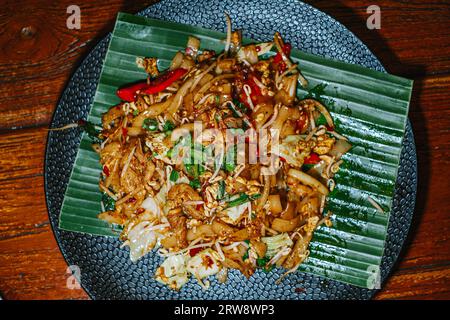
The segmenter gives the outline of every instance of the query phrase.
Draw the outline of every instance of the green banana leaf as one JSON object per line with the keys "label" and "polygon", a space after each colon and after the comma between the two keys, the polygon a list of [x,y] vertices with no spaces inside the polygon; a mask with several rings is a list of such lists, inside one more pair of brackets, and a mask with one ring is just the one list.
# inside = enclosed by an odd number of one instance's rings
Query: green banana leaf
{"label": "green banana leaf", "polygon": [[[309,81],[309,89],[322,87],[321,99],[328,101],[328,106],[336,123],[337,131],[347,137],[354,147],[344,158],[344,162],[335,178],[337,186],[328,199],[327,209],[333,213],[333,227],[322,226],[316,231],[310,246],[310,255],[299,270],[363,287],[373,288],[383,253],[404,134],[413,82],[399,77],[293,50],[292,55],[294,61],[298,62],[303,74]],[[94,123],[101,123],[101,114],[120,101],[115,92],[119,86],[145,78],[146,73],[135,65],[136,56],[159,57],[159,69],[166,68],[177,51],[184,49],[188,35],[194,35],[201,39],[202,47],[222,51],[225,34],[206,29],[119,13],[105,60],[94,101],[88,119]],[[98,219],[97,215],[101,210],[101,194],[98,188],[98,181],[101,170],[97,155],[92,149],[90,140],[85,134],[82,139],[62,206],[59,225],[61,229],[98,235],[117,236],[120,230]],[[384,213],[378,212],[367,200],[368,195],[384,208]],[[305,96],[308,91],[299,89],[299,97]]]}

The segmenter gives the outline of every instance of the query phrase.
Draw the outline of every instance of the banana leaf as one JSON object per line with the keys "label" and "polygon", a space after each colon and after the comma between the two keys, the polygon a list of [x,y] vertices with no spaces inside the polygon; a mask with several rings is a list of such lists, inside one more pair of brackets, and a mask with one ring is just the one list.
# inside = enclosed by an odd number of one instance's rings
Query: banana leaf
{"label": "banana leaf", "polygon": [[[358,66],[311,55],[294,49],[292,55],[294,61],[298,62],[303,74],[309,81],[309,88],[298,90],[298,96],[318,95],[328,106],[336,123],[336,130],[348,138],[354,147],[344,157],[344,162],[335,178],[336,188],[329,196],[326,211],[332,211],[332,227],[321,226],[316,232],[311,243],[309,257],[299,270],[363,287],[373,288],[383,253],[408,111],[413,81]],[[202,48],[212,49],[218,52],[223,51],[223,33],[191,26],[145,18],[127,14],[119,13],[111,39],[88,120],[94,123],[101,123],[101,114],[120,101],[115,92],[119,86],[145,78],[146,73],[135,65],[136,57],[158,57],[160,70],[166,68],[177,51],[184,49],[188,36],[193,35],[201,39]],[[84,133],[78,152],[62,206],[59,225],[61,229],[98,235],[117,236],[120,230],[98,219],[97,215],[101,210],[101,193],[97,187],[101,168],[97,154],[92,150],[90,139]],[[375,200],[385,211],[380,213],[368,202],[368,196]],[[252,40],[245,39],[246,44]]]}

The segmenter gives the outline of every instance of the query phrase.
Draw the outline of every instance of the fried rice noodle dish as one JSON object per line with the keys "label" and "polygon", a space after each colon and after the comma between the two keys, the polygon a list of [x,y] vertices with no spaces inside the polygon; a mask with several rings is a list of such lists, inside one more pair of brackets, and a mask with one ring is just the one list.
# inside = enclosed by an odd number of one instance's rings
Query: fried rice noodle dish
{"label": "fried rice noodle dish", "polygon": [[310,96],[300,99],[296,89],[309,86],[295,61],[290,57],[291,47],[277,32],[271,42],[243,45],[240,31],[233,31],[227,15],[227,36],[224,49],[220,54],[212,50],[200,49],[200,39],[190,36],[184,51],[177,52],[167,70],[159,71],[157,57],[138,57],[135,62],[148,73],[147,79],[119,88],[116,93],[123,101],[102,115],[102,124],[92,148],[99,154],[102,169],[99,186],[103,195],[100,219],[122,228],[120,238],[128,248],[133,263],[154,249],[164,260],[155,273],[156,280],[177,291],[193,277],[205,289],[210,283],[207,278],[214,275],[222,283],[226,281],[229,269],[237,269],[248,278],[259,268],[267,272],[276,267],[285,268],[285,275],[296,270],[309,256],[308,248],[314,232],[322,224],[331,227],[331,211],[324,212],[327,195],[336,187],[333,178],[343,161],[342,157],[351,147],[346,138],[336,132],[333,119],[323,102]]}

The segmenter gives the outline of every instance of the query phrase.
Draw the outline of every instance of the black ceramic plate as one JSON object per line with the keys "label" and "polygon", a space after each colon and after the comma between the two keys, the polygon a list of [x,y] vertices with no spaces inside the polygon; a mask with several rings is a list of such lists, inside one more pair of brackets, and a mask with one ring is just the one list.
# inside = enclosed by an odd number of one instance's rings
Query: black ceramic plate
{"label": "black ceramic plate", "polygon": [[[46,154],[45,179],[46,197],[50,220],[60,248],[69,265],[77,265],[81,271],[81,285],[93,299],[304,299],[370,299],[376,291],[345,284],[309,274],[299,273],[281,285],[269,287],[265,278],[276,276],[262,273],[255,274],[251,285],[235,272],[231,272],[229,281],[217,290],[203,291],[200,286],[178,292],[162,289],[150,277],[158,259],[150,254],[135,264],[129,262],[128,251],[120,249],[118,239],[70,232],[58,229],[58,218],[65,191],[81,137],[80,131],[74,130],[63,134],[49,133]],[[280,31],[296,47],[307,52],[386,72],[380,62],[356,36],[329,16],[310,6],[295,0],[283,1],[236,1],[166,0],[145,9],[139,15],[209,28],[223,31],[223,10],[229,11],[232,16],[234,24],[246,31],[246,36],[256,39],[269,39],[275,31]],[[407,236],[414,209],[417,180],[416,151],[411,127],[408,121],[401,156],[400,165],[386,242],[386,247],[381,266],[381,277],[383,283],[392,269]],[[86,117],[91,106],[109,39],[108,35],[89,54],[72,77],[59,102],[52,121],[52,127],[58,127]],[[304,288],[298,293],[296,287]]]}

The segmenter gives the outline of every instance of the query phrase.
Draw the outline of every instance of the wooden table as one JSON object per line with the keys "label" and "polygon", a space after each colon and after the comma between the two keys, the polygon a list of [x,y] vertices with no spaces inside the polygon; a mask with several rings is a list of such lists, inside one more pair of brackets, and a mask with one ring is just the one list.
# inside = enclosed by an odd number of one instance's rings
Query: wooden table
{"label": "wooden table", "polygon": [[[70,76],[85,56],[104,35],[111,30],[118,10],[133,13],[149,5],[152,1],[130,2],[116,0],[94,4],[85,0],[72,1],[18,0],[4,2],[0,22],[0,282],[0,292],[4,299],[89,299],[82,289],[67,289],[66,263],[59,250],[50,226],[44,197],[44,153],[48,126],[59,98]],[[416,80],[409,114],[414,130],[419,162],[419,185],[415,217],[406,245],[399,262],[384,288],[376,295],[376,299],[450,299],[450,190],[449,185],[450,129],[450,1],[437,0],[427,3],[420,1],[359,1],[353,0],[331,1],[307,1],[334,17],[361,38],[382,62],[389,72]],[[81,30],[69,30],[66,26],[66,7],[75,3],[81,7]],[[366,8],[374,3],[381,8],[381,30],[368,30],[366,26]]]}

